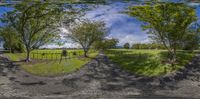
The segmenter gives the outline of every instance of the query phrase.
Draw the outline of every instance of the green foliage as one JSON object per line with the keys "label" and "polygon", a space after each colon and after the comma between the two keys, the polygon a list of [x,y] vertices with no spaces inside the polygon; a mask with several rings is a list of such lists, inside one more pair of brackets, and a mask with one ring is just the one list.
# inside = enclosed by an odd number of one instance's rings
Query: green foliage
{"label": "green foliage", "polygon": [[189,33],[186,34],[188,35],[185,35],[182,42],[184,44],[182,46],[184,50],[191,50],[191,51],[195,50],[199,48],[199,35],[197,33],[193,32],[189,32]]}
{"label": "green foliage", "polygon": [[87,53],[92,45],[95,41],[99,41],[103,39],[104,39],[105,36],[107,32],[105,26],[106,25],[102,22],[94,22],[87,20],[88,21],[84,21],[72,28],[70,30],[71,33],[67,35],[69,37],[75,42],[80,44],[82,47],[85,53],[85,57],[87,57]]}
{"label": "green foliage", "polygon": [[105,50],[109,49],[116,48],[118,41],[119,43],[118,39],[103,39],[105,40],[97,41],[93,44],[94,49],[101,50]]}
{"label": "green foliage", "polygon": [[125,49],[129,49],[130,48],[130,44],[129,43],[125,43],[124,46]]}
{"label": "green foliage", "polygon": [[183,37],[187,34],[187,30],[191,23],[197,20],[196,14],[194,9],[185,5],[186,4],[176,3],[157,3],[157,4],[141,6],[138,6],[130,7],[130,10],[128,14],[137,18],[145,23],[143,26],[144,29],[148,29],[152,39],[158,42],[162,42],[162,43],[168,51],[170,53],[170,57],[169,57],[172,64],[173,66],[176,61],[176,51],[180,44],[183,39]]}
{"label": "green foliage", "polygon": [[17,34],[14,30],[13,28],[7,27],[3,27],[5,28],[1,28],[0,33],[0,35],[3,39],[4,43],[3,47],[8,50],[10,50],[10,52],[14,53],[15,51],[19,52],[23,52],[24,50],[24,49],[23,45],[22,45],[20,40]]}
{"label": "green foliage", "polygon": [[57,21],[58,23],[63,14],[63,8],[59,5],[46,2],[45,3],[40,1],[36,2],[31,0],[24,0],[19,3],[15,4],[14,7],[15,9],[12,11],[10,11],[3,15],[3,18],[1,18],[2,22],[6,23],[8,26],[14,28],[22,43],[25,47],[26,48],[27,56],[26,60],[30,62],[29,55],[32,48],[36,48],[45,44],[51,41],[56,37],[58,33],[55,33],[58,25]]}
{"label": "green foliage", "polygon": [[149,43],[147,44],[143,43],[145,44],[137,43],[135,44],[133,44],[131,48],[134,49],[165,49],[165,48],[162,44],[154,43]]}

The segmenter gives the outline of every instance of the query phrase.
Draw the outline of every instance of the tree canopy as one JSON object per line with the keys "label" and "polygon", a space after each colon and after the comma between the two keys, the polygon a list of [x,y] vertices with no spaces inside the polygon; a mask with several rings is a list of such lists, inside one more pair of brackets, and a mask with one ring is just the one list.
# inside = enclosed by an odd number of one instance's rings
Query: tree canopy
{"label": "tree canopy", "polygon": [[149,33],[152,39],[162,43],[168,51],[170,55],[170,61],[173,65],[176,61],[176,51],[178,46],[181,42],[182,41],[184,36],[187,34],[187,30],[190,25],[197,20],[196,14],[194,9],[185,5],[186,4],[178,3],[159,3],[152,5],[136,6],[130,7],[129,15],[135,17],[144,22],[143,28],[149,30]]}
{"label": "tree canopy", "polygon": [[105,39],[97,41],[93,44],[93,48],[99,50],[105,50],[109,49],[116,48],[117,45],[119,41],[118,39],[113,38],[111,39]]}
{"label": "tree canopy", "polygon": [[30,55],[29,57],[30,52],[33,47],[38,47],[43,45],[48,42],[52,40],[52,38],[57,37],[54,35],[56,35],[55,31],[57,28],[60,19],[63,14],[63,8],[58,5],[51,4],[47,3],[39,2],[30,2],[30,0],[26,0],[24,1],[19,3],[14,6],[14,10],[9,12],[5,13],[1,19],[2,22],[6,23],[7,27],[12,27],[16,32],[20,39],[20,40],[25,47],[26,48],[27,56],[26,61],[30,61]]}
{"label": "tree canopy", "polygon": [[3,46],[5,49],[10,50],[10,52],[14,53],[16,51],[21,52],[25,49],[22,49],[25,47],[23,47],[19,38],[16,32],[16,31],[13,30],[13,28],[5,27],[3,28],[1,28],[0,31],[0,37],[2,37],[4,43]]}
{"label": "tree canopy", "polygon": [[106,36],[107,32],[105,26],[106,25],[102,22],[95,22],[87,20],[88,21],[83,21],[70,29],[70,34],[67,34],[68,38],[69,37],[75,42],[81,45],[85,53],[84,56],[87,57],[87,53],[94,42],[97,41],[101,40]]}
{"label": "tree canopy", "polygon": [[125,43],[124,46],[125,49],[129,49],[130,48],[130,44],[129,43]]}

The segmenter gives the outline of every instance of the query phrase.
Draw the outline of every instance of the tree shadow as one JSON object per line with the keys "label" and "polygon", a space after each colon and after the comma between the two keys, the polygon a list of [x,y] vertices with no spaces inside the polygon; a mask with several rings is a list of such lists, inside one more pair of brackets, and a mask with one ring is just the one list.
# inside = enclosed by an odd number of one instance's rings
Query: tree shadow
{"label": "tree shadow", "polygon": [[165,73],[164,66],[160,65],[161,63],[159,56],[155,56],[154,54],[146,53],[129,53],[125,52],[124,54],[118,55],[112,55],[108,57],[114,62],[114,63],[119,64],[121,68],[127,70],[127,71],[143,75],[148,75],[153,76],[157,74],[161,74]]}
{"label": "tree shadow", "polygon": [[[98,57],[94,60],[97,62],[93,62],[87,65],[87,69],[86,69],[84,74],[75,78],[74,82],[79,81],[83,82],[87,87],[87,83],[91,82],[93,80],[97,80],[101,82],[101,86],[99,89],[103,91],[118,91],[122,90],[131,89],[134,91],[136,89],[140,90],[142,96],[152,96],[156,94],[154,92],[161,90],[166,90],[170,91],[180,89],[177,85],[178,82],[188,79],[199,81],[200,81],[200,74],[198,75],[196,74],[200,73],[200,56],[198,56],[194,57],[190,63],[190,64],[185,65],[185,69],[179,69],[175,72],[170,74],[157,76],[147,77],[148,76],[139,75],[129,71],[125,71],[122,67],[117,65],[116,62],[112,62],[105,56],[101,56],[103,57]],[[128,69],[132,69],[135,71],[147,71],[150,73],[149,69],[154,69],[159,67],[156,66],[158,66],[156,62],[152,59],[148,59],[152,57],[152,55],[143,53],[145,54],[131,54],[133,55],[127,54],[123,54],[123,56],[117,55],[112,58],[116,58],[127,57],[120,60],[118,60],[118,62],[122,62],[126,61],[127,67]],[[185,59],[191,58],[190,54],[186,54],[182,56],[181,52],[177,54]],[[160,54],[164,56],[162,57],[166,57],[166,52],[164,52]],[[62,82],[66,84],[68,83]],[[186,56],[189,55],[188,57]],[[182,57],[185,56],[187,57]],[[69,79],[64,79],[67,80]]]}
{"label": "tree shadow", "polygon": [[[178,51],[177,52],[177,56],[176,54],[177,58],[177,63],[175,64],[182,66],[186,64],[190,61],[191,61],[191,60],[194,56],[192,55],[197,54],[198,54],[198,52],[184,51],[180,51],[182,50]],[[164,63],[167,63],[170,57],[170,55],[167,51],[163,51],[159,53],[160,57],[162,60],[160,60]]]}
{"label": "tree shadow", "polygon": [[[77,89],[82,88],[87,86],[88,83],[94,80],[97,80],[102,83],[101,84],[100,90],[105,91],[118,91],[123,90],[127,88],[137,89],[141,90],[142,95],[153,95],[155,91],[155,90],[162,89],[168,89],[173,90],[178,88],[174,86],[171,86],[171,84],[167,84],[162,82],[162,79],[160,79],[156,77],[148,77],[134,74],[123,70],[118,66],[115,64],[111,62],[104,56],[104,57],[95,59],[96,62],[93,62],[87,65],[84,74],[79,76],[64,79],[63,82],[66,86],[70,86]],[[150,55],[145,54],[141,54],[139,57],[143,57],[143,60],[147,60],[149,56]],[[139,60],[135,60],[135,62],[142,62]],[[152,64],[152,67],[148,67],[151,68],[155,68]],[[142,70],[146,70],[146,68],[142,68]],[[138,58],[138,56],[139,55],[134,56]],[[142,64],[146,64],[148,63],[144,63]]]}

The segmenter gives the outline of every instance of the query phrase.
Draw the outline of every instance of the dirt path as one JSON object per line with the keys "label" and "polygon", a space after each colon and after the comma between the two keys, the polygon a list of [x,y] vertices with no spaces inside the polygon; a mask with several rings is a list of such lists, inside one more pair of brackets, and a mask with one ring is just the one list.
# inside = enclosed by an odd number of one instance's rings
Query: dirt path
{"label": "dirt path", "polygon": [[3,99],[18,99],[15,97],[21,97],[20,99],[66,99],[88,99],[103,98],[121,99],[125,98],[138,99],[183,99],[190,99],[194,98],[199,99],[200,97],[200,58],[199,54],[196,58],[194,58],[190,65],[186,66],[188,68],[179,72],[161,77],[154,78],[144,77],[129,73],[120,69],[120,68],[111,62],[102,54],[93,60],[85,66],[80,70],[71,74],[69,74],[57,77],[39,77],[31,75],[27,73],[22,70],[17,66],[13,64],[5,58],[0,57],[0,96]]}

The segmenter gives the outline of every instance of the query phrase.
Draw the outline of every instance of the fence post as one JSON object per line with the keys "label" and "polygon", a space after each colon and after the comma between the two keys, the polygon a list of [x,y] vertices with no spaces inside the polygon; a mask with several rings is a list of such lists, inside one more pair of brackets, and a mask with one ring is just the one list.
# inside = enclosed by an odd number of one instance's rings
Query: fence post
{"label": "fence post", "polygon": [[46,57],[46,61],[48,57],[48,53],[45,53]]}
{"label": "fence post", "polygon": [[54,53],[50,53],[51,55],[51,60],[53,60],[53,55],[52,54]]}
{"label": "fence post", "polygon": [[39,59],[38,51],[36,52],[37,54],[37,59]]}
{"label": "fence post", "polygon": [[36,51],[37,58],[35,59],[38,59],[38,53]]}
{"label": "fence post", "polygon": [[69,60],[70,58],[70,53],[72,52],[68,52],[68,55],[67,53]]}
{"label": "fence post", "polygon": [[57,61],[57,53],[55,53],[56,59]]}
{"label": "fence post", "polygon": [[34,53],[32,53],[32,57],[34,60]]}
{"label": "fence post", "polygon": [[58,63],[61,63],[62,59],[62,52],[60,55],[60,62]]}

